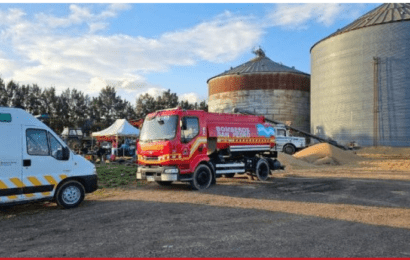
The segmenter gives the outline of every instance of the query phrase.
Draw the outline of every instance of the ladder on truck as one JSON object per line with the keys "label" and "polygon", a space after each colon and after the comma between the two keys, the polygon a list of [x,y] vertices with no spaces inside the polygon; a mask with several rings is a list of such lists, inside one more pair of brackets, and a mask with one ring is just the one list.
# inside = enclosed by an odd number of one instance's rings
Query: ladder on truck
{"label": "ladder on truck", "polygon": [[[283,124],[287,130],[291,130],[311,138],[316,140],[320,142],[321,143],[326,143],[344,150],[348,150],[348,148],[347,147],[337,143],[336,141],[332,140],[328,140],[296,128],[287,125],[282,122],[276,120],[272,120],[265,117],[265,121],[272,123],[276,125],[279,124]],[[234,108],[233,111],[234,113],[238,113],[246,115],[262,116],[264,115],[260,115],[252,113],[248,111],[236,108]]]}

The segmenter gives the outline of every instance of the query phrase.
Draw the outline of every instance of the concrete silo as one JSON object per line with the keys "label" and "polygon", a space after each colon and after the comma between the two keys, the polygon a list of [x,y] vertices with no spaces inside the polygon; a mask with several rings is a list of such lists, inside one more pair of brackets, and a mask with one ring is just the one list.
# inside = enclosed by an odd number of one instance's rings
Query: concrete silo
{"label": "concrete silo", "polygon": [[284,122],[296,128],[309,132],[310,130],[310,75],[275,62],[266,57],[264,52],[260,49],[255,51],[256,57],[248,62],[211,78],[207,81],[209,89],[209,94],[208,107],[210,112],[226,112],[231,113],[235,107],[265,116],[268,118]]}
{"label": "concrete silo", "polygon": [[317,43],[311,49],[311,133],[332,138],[343,144],[355,141],[362,146],[382,145],[393,146],[410,146],[410,4],[383,4]]}

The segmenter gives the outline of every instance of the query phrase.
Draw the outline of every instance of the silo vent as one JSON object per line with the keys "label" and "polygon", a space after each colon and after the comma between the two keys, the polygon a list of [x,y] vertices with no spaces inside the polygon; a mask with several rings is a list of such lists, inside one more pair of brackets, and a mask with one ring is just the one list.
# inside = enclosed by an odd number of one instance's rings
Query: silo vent
{"label": "silo vent", "polygon": [[259,48],[254,50],[253,49],[253,53],[257,55],[258,59],[259,58],[265,57],[265,53],[264,52],[259,45]]}

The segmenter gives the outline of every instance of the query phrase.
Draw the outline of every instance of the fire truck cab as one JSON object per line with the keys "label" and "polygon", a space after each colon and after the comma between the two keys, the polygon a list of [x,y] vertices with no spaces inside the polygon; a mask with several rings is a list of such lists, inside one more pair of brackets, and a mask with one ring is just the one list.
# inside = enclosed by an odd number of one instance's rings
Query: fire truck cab
{"label": "fire truck cab", "polygon": [[190,182],[193,188],[197,190],[206,189],[220,177],[232,177],[236,174],[243,174],[248,172],[254,175],[261,181],[265,181],[272,170],[285,168],[277,161],[277,153],[275,149],[275,131],[272,125],[265,123],[264,116],[253,116],[247,115],[210,113],[197,110],[184,110],[178,108],[174,109],[158,111],[150,114],[145,118],[137,147],[139,167],[137,173],[137,179],[154,181],[161,185],[169,185],[175,181]]}

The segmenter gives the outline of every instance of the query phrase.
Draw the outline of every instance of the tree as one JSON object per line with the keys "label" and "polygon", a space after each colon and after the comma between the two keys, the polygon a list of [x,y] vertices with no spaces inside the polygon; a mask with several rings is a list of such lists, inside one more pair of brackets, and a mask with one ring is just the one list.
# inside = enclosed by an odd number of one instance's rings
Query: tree
{"label": "tree", "polygon": [[156,98],[157,106],[157,110],[161,110],[166,109],[173,108],[177,106],[178,106],[178,97],[176,93],[171,93],[169,88],[167,91],[163,91],[161,96],[159,96]]}
{"label": "tree", "polygon": [[24,96],[22,94],[22,90],[18,84],[14,83],[14,81],[11,81],[7,84],[6,89],[8,100],[7,105],[10,107],[15,107],[24,108],[22,102],[23,104],[23,100]]}
{"label": "tree", "polygon": [[181,101],[179,104],[179,105],[182,109],[191,110],[202,110],[207,112],[208,110],[208,104],[207,106],[206,101],[202,101],[198,104],[196,101],[194,104],[190,103],[187,101]]}
{"label": "tree", "polygon": [[91,102],[90,118],[103,127],[107,127],[113,123],[117,119],[135,119],[136,115],[135,111],[131,104],[127,101],[122,99],[116,93],[115,87],[107,86],[102,89],[97,98],[93,98]]}
{"label": "tree", "polygon": [[157,106],[154,97],[153,97],[147,93],[138,98],[136,104],[136,117],[139,118],[145,118],[146,115],[152,112],[156,111]]}
{"label": "tree", "polygon": [[32,113],[30,114],[36,115],[41,114],[41,110],[42,102],[41,103],[42,97],[42,93],[40,88],[35,84],[33,86],[27,85],[28,86],[23,85],[21,91],[22,92],[24,97],[22,101],[23,101],[23,105],[27,112]]}
{"label": "tree", "polygon": [[122,101],[121,98],[117,97],[115,87],[107,86],[106,87],[102,89],[96,101],[96,107],[99,111],[100,118],[102,123],[107,127],[112,124],[120,113],[120,111],[123,107]]}
{"label": "tree", "polygon": [[3,80],[0,77],[0,106],[8,106],[8,97],[5,84]]}
{"label": "tree", "polygon": [[139,118],[145,118],[146,115],[155,111],[160,110],[172,108],[178,106],[178,97],[176,93],[171,93],[170,89],[166,90],[168,91],[163,91],[161,95],[156,98],[153,97],[147,93],[139,97],[136,102],[136,117]]}
{"label": "tree", "polygon": [[187,110],[191,110],[195,108],[193,104],[189,103],[186,99],[185,102],[183,99],[181,102],[180,100],[179,106],[183,109]]}
{"label": "tree", "polygon": [[87,108],[89,107],[89,97],[84,95],[82,92],[75,89],[72,89],[70,93],[70,97],[68,101],[69,110],[70,116],[70,121],[73,126],[78,127],[82,127],[85,123],[86,120],[89,116],[89,112]]}
{"label": "tree", "polygon": [[203,102],[202,100],[199,104],[199,108],[197,109],[202,110],[208,112],[208,105],[205,100]]}

